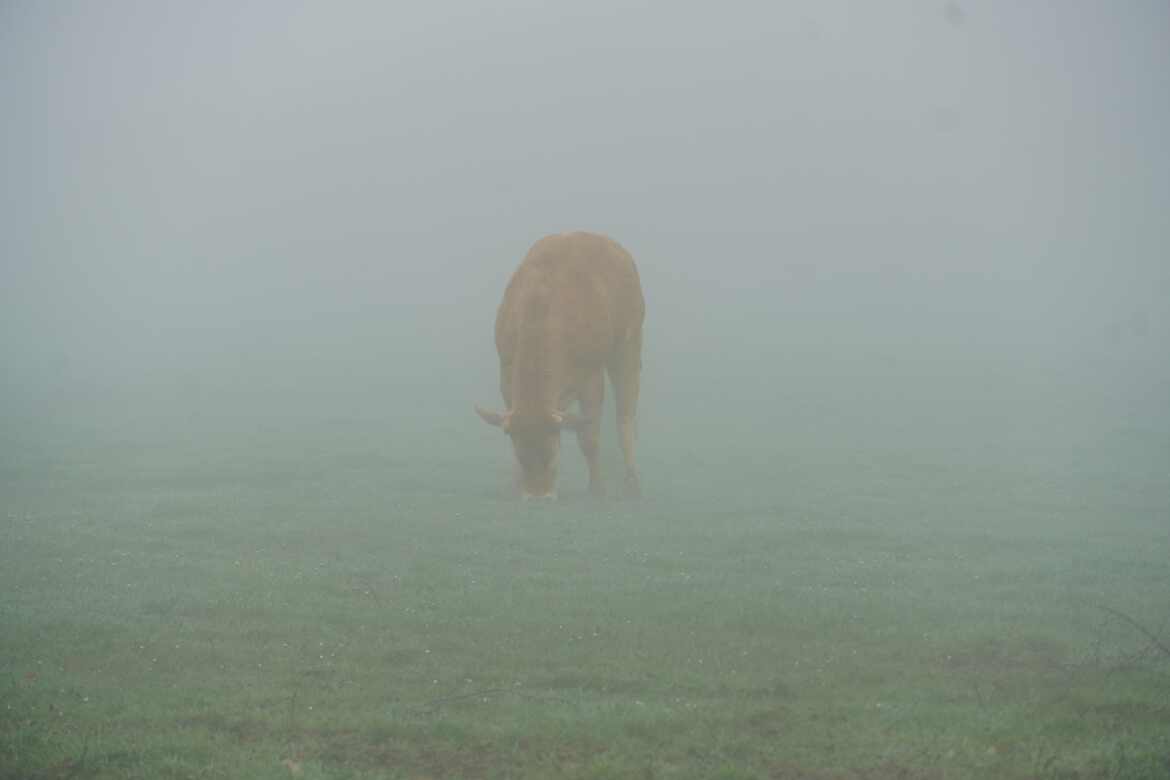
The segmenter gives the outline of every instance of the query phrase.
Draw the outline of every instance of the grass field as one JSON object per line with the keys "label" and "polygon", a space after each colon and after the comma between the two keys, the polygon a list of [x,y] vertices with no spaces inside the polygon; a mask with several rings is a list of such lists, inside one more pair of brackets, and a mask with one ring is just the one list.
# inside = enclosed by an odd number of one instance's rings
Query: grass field
{"label": "grass field", "polygon": [[[3,445],[0,520],[0,776],[26,778],[547,778],[1142,778],[1170,776],[1170,659],[1154,640],[1170,645],[1170,451],[1163,436],[1120,429],[1084,448],[1007,441],[993,447],[877,445],[878,438],[833,435],[733,446],[751,422],[681,431],[653,418],[643,437],[644,501],[592,502],[583,495],[584,465],[568,440],[558,505],[525,507],[502,497],[508,469],[503,440],[467,419],[277,423],[201,433],[66,429],[13,432]],[[606,429],[609,475],[617,475],[610,427]]]}
{"label": "grass field", "polygon": [[[1170,0],[822,2],[202,2],[0,1],[0,780],[1170,780]],[[593,395],[593,357],[625,370],[636,330],[642,352],[637,421],[641,500],[591,499],[579,444],[565,435],[558,501],[523,503],[508,496],[513,457],[507,437],[475,415],[475,405],[511,413],[518,433],[559,402]],[[608,385],[600,456],[612,495],[624,481]],[[638,275],[617,274],[576,230],[609,236],[633,257]]]}

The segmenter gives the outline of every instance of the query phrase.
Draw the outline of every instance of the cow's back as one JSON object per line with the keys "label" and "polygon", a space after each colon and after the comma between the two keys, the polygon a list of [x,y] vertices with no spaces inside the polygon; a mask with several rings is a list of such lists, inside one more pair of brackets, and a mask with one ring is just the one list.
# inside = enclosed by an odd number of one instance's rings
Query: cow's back
{"label": "cow's back", "polygon": [[639,337],[644,317],[644,301],[637,270],[631,255],[617,242],[603,235],[584,231],[546,236],[535,243],[511,278],[497,316],[496,339],[502,362],[507,363],[516,347],[518,330],[537,319],[543,320],[541,327],[553,327],[564,334],[566,347],[572,351],[574,360],[590,362],[604,360],[618,340]]}

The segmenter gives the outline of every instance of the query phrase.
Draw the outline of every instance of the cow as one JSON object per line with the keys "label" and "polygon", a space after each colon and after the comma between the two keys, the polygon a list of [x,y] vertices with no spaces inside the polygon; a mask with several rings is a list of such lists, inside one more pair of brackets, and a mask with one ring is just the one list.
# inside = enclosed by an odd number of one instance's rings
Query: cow
{"label": "cow", "polygon": [[[636,412],[640,387],[642,332],[645,310],[639,275],[631,255],[619,243],[604,235],[581,231],[545,236],[532,246],[508,283],[495,320],[495,343],[498,350],[503,413],[474,407],[484,421],[503,430],[511,438],[516,462],[516,489],[523,498],[555,498],[561,430],[574,430],[588,465],[590,494],[604,496],[599,454],[599,438],[606,376],[608,372],[616,403],[618,432],[625,465],[624,496],[639,497],[640,487],[634,456]],[[568,408],[575,400],[579,405],[579,415]]]}

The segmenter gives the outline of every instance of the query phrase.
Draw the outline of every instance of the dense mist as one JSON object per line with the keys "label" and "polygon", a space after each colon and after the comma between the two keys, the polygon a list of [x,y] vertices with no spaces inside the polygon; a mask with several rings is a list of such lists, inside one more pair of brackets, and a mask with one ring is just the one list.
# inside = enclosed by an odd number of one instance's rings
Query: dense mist
{"label": "dense mist", "polygon": [[532,242],[547,233],[580,228],[610,233],[638,259],[648,299],[644,426],[727,424],[778,437],[796,420],[934,419],[996,418],[1003,432],[1032,415],[1068,412],[1061,427],[1166,426],[1170,212],[1170,110],[1162,82],[1170,67],[1170,11],[1161,3],[898,4],[595,4],[579,9],[542,4],[84,3],[15,3],[0,9],[0,95],[5,127],[0,153],[3,415],[10,418],[94,422],[131,418],[233,424],[238,418],[433,415],[475,438],[472,402],[497,402],[492,321],[506,279]]}
{"label": "dense mist", "polygon": [[[615,2],[0,1],[0,777],[441,778],[1170,778],[1170,153],[1170,3],[1160,0],[711,3]],[[571,415],[530,415],[512,443],[472,409],[502,407],[493,324],[508,278],[538,238],[573,229],[609,234],[636,259],[646,303],[636,463],[619,455],[610,387],[599,453],[586,426],[561,436],[559,482],[520,487],[558,501],[514,501],[512,463],[556,463],[556,433]],[[569,359],[556,354],[514,376],[550,376]],[[633,289],[625,259],[610,276]],[[628,378],[631,351],[609,363]]]}

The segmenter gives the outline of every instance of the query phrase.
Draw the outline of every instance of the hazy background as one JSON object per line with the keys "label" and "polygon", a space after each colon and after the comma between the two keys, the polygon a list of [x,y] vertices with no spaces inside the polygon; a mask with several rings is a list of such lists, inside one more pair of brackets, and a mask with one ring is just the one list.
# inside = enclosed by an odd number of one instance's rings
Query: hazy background
{"label": "hazy background", "polygon": [[47,423],[76,430],[196,431],[304,421],[411,421],[451,442],[502,445],[471,413],[472,402],[498,404],[492,322],[505,281],[530,244],[545,233],[581,228],[613,234],[639,261],[648,305],[642,433],[648,486],[670,468],[664,443],[721,428],[748,454],[823,444],[961,453],[966,447],[1060,461],[1137,438],[1164,463],[1170,426],[1170,219],[1170,99],[1170,6],[1162,2],[816,3],[775,4],[315,3],[4,2],[0,7],[0,354],[4,427],[34,442]]}

